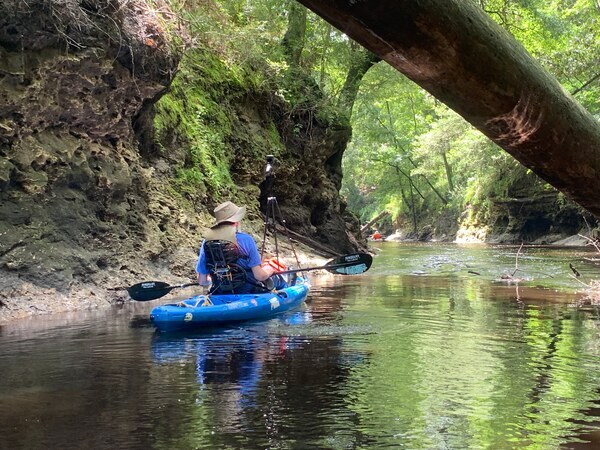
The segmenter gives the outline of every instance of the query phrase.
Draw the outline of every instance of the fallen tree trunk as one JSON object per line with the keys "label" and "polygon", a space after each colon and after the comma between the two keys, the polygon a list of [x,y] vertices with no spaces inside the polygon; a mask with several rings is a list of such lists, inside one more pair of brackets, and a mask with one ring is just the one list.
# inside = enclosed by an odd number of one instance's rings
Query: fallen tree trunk
{"label": "fallen tree trunk", "polygon": [[600,126],[597,120],[571,97],[554,78],[541,67],[514,38],[471,2],[456,0],[298,0],[368,49],[372,51],[454,110],[506,151],[546,181],[598,217],[600,213]]}
{"label": "fallen tree trunk", "polygon": [[277,231],[280,236],[285,236],[310,247],[313,251],[321,256],[331,258],[329,257],[339,256],[339,252],[332,248],[324,244],[304,235],[295,232],[287,228],[281,226],[277,226]]}
{"label": "fallen tree trunk", "polygon": [[360,231],[362,232],[364,231],[377,222],[388,215],[389,215],[389,211],[383,211],[379,214],[373,219],[361,227]]}

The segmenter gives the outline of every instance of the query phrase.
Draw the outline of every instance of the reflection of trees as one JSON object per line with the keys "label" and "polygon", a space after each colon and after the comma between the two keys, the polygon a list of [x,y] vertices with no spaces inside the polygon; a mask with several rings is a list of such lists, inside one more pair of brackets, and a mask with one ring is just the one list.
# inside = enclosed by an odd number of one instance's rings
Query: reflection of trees
{"label": "reflection of trees", "polygon": [[338,321],[342,307],[342,303],[352,288],[351,286],[352,282],[346,283],[339,283],[335,276],[327,275],[318,278],[312,287],[310,296],[311,304],[310,302],[311,313],[318,319],[320,323],[327,322]]}
{"label": "reflection of trees", "polygon": [[531,445],[537,448],[557,448],[575,428],[571,419],[585,416],[583,412],[598,395],[594,391],[600,378],[596,373],[597,362],[588,346],[599,339],[589,328],[591,323],[586,313],[566,308],[570,296],[552,291],[521,287],[517,300],[514,286],[499,286],[470,279],[395,275],[380,277],[376,286],[367,282],[347,300],[353,311],[369,311],[364,315],[345,314],[359,323],[377,320],[378,333],[370,334],[366,346],[377,350],[370,354],[368,365],[362,365],[353,371],[349,384],[356,386],[356,400],[350,407],[357,412],[362,427],[375,439],[376,430],[386,430],[389,437],[376,439],[379,445],[400,444],[410,448],[508,448]]}
{"label": "reflection of trees", "polygon": [[[597,401],[593,406],[588,406],[581,411],[581,415],[571,421],[580,427],[573,433],[571,435],[577,437],[571,441],[568,446],[569,450],[574,450],[594,448],[600,448],[600,408]],[[595,394],[593,398],[600,399],[600,390],[598,387],[593,394]]]}
{"label": "reflection of trees", "polygon": [[[90,327],[66,329],[51,333],[20,342],[11,349],[11,364],[0,364],[0,376],[4,384],[0,389],[0,419],[4,442],[12,448],[68,448],[76,441],[78,447],[105,448],[264,448],[294,439],[320,444],[335,430],[335,416],[345,409],[350,418],[354,414],[343,406],[345,380],[355,360],[342,354],[340,337],[305,337],[298,328],[310,331],[310,327],[293,315],[280,320],[243,328],[194,336],[187,335],[171,338],[155,333],[149,352],[148,330],[127,328],[119,319]],[[325,314],[336,314],[332,295],[330,303],[322,305]]]}

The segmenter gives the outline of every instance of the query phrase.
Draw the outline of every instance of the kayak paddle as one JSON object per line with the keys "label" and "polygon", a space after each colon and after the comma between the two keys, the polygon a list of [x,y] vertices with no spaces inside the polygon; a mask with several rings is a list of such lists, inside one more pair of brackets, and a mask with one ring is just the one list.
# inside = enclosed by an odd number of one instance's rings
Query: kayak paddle
{"label": "kayak paddle", "polygon": [[160,298],[169,293],[172,289],[181,288],[192,286],[198,286],[198,282],[178,285],[169,285],[168,283],[157,281],[147,281],[139,283],[127,288],[128,293],[133,300],[140,301],[148,301]]}
{"label": "kayak paddle", "polygon": [[[365,253],[352,254],[344,255],[330,261],[323,266],[295,269],[278,272],[275,274],[285,274],[316,270],[326,270],[334,274],[353,275],[364,273],[371,267],[372,261],[372,256]],[[198,282],[178,285],[169,285],[168,283],[159,281],[148,281],[139,283],[127,288],[129,294],[132,299],[138,301],[148,301],[160,298],[166,295],[173,289],[194,286],[198,286]]]}
{"label": "kayak paddle", "polygon": [[357,253],[353,254],[344,255],[330,261],[322,266],[305,268],[293,269],[279,272],[275,272],[275,274],[285,274],[316,270],[326,270],[331,273],[346,275],[354,275],[364,273],[371,267],[372,261],[372,255],[365,253]]}

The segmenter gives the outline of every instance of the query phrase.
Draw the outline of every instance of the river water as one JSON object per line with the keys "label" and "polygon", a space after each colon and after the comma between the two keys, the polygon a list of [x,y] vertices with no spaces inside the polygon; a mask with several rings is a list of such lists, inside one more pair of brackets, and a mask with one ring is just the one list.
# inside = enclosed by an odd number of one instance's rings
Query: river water
{"label": "river water", "polygon": [[[381,243],[371,271],[359,276],[314,277],[309,301],[301,310],[267,321],[190,334],[158,334],[147,320],[151,307],[173,299],[173,295],[151,303],[133,303],[108,311],[72,314],[20,321],[0,328],[0,448],[179,449],[300,449],[397,448],[420,449],[600,448],[600,309],[576,292],[583,286],[571,276],[570,262],[586,281],[600,277],[600,269],[583,258],[597,255],[581,249],[524,248],[517,259],[517,247],[437,245]],[[501,280],[502,274],[514,274],[520,282]]]}

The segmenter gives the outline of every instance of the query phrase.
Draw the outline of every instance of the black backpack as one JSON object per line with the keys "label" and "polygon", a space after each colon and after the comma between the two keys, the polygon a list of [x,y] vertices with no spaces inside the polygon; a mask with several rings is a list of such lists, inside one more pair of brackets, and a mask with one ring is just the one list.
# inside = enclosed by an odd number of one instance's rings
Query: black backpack
{"label": "black backpack", "polygon": [[242,254],[235,243],[223,240],[211,240],[204,243],[204,250],[206,257],[206,266],[210,273],[212,281],[211,294],[235,294],[247,281],[247,271],[236,263]]}

